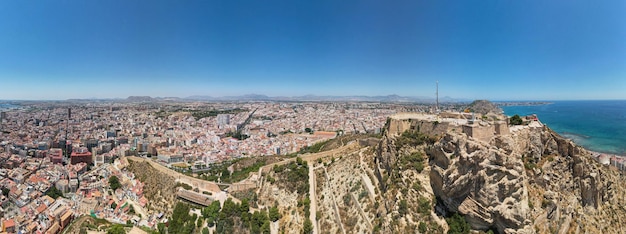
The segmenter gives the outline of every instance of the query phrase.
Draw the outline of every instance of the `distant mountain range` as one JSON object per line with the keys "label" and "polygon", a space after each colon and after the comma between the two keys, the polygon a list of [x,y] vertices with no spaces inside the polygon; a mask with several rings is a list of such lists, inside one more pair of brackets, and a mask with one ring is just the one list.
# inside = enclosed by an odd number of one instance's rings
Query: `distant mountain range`
{"label": "distant mountain range", "polygon": [[[435,103],[435,98],[422,96],[401,96],[397,95],[375,96],[356,95],[352,96],[334,96],[330,95],[326,96],[311,95],[295,96],[270,96],[259,94],[246,94],[248,95],[234,96],[222,96],[218,97],[198,95],[181,98],[179,97],[161,97],[139,96],[130,96],[126,98],[97,98],[75,99],[69,99],[66,101],[81,102],[103,101],[107,102],[111,101],[116,102],[139,102],[180,101],[184,102],[185,101],[352,101],[375,102],[386,102],[409,103]],[[446,96],[438,100],[442,103],[471,102],[473,100],[467,99],[457,99]]]}
{"label": "distant mountain range", "polygon": [[[432,103],[436,102],[434,97],[426,97],[420,96],[414,97],[394,95],[378,96],[366,96],[362,95],[352,96],[323,96],[313,95],[293,96],[289,97],[285,96],[272,96],[274,97],[258,94],[247,94],[249,95],[216,97],[208,96],[189,96],[180,100],[201,101],[360,101],[383,102],[409,102]],[[440,98],[439,102],[466,102],[472,100],[466,99],[455,99],[447,96]]]}

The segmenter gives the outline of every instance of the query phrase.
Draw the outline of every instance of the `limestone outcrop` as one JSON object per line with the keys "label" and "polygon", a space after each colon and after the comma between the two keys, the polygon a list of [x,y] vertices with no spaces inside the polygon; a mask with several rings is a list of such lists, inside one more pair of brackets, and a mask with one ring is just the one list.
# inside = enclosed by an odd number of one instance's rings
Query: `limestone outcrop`
{"label": "limestone outcrop", "polygon": [[[443,215],[454,213],[461,213],[474,230],[494,230],[500,233],[588,232],[593,233],[612,231],[619,233],[621,225],[626,219],[626,209],[621,208],[626,204],[623,197],[626,193],[623,185],[616,185],[613,181],[623,180],[619,172],[595,162],[588,152],[544,126],[534,126],[512,128],[510,134],[496,135],[487,141],[475,139],[460,131],[449,131],[436,137],[437,141],[425,147],[429,165],[428,172],[430,185],[437,200],[437,209]],[[397,133],[384,135],[376,149],[374,169],[380,190],[384,192],[390,184],[386,184],[385,176],[393,175],[396,163],[407,153],[396,146],[401,136]],[[412,131],[419,131],[418,127]]]}
{"label": "limestone outcrop", "polygon": [[448,211],[461,213],[474,229],[482,230],[495,229],[502,233],[529,233],[533,230],[529,227],[530,221],[528,217],[529,212],[527,184],[523,163],[517,151],[512,150],[511,139],[502,139],[496,140],[503,148],[496,147],[470,139],[462,134],[448,134],[427,151],[431,159],[430,182],[435,194]]}

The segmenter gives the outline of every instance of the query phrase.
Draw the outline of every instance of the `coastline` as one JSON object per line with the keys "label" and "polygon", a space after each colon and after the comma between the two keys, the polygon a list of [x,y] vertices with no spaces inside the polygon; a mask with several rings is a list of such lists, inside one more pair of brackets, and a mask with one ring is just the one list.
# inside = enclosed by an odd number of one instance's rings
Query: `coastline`
{"label": "coastline", "polygon": [[570,140],[587,151],[603,154],[625,157],[626,155],[626,101],[554,101],[551,105],[531,106],[503,106],[501,107],[506,115],[510,116],[517,114],[524,116],[536,114],[540,121],[562,137]]}
{"label": "coastline", "polygon": [[575,136],[580,138],[581,139],[587,139],[591,138],[591,136],[570,132],[565,132],[561,133],[556,131],[548,126],[547,124],[543,123],[542,124],[550,129],[562,137],[571,141],[577,145],[578,146],[582,147],[584,150],[588,152],[597,159],[600,155],[605,155],[613,157],[622,157],[626,158],[626,154],[622,154],[611,152],[607,152],[599,150],[594,150],[587,146],[584,146],[571,136]]}
{"label": "coastline", "polygon": [[620,155],[608,153],[604,153],[590,150],[586,148],[584,149],[589,152],[591,155],[591,157],[599,163],[603,165],[611,166],[615,167],[615,168],[623,171],[626,170],[626,156],[624,155]]}

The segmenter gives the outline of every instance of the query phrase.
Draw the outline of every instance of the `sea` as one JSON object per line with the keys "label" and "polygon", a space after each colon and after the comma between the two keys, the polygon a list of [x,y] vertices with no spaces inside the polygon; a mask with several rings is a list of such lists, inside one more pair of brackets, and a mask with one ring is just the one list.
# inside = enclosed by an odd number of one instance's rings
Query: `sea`
{"label": "sea", "polygon": [[12,109],[18,108],[19,106],[11,104],[5,103],[0,102],[0,111],[2,111]]}
{"label": "sea", "polygon": [[589,150],[605,153],[621,155],[626,155],[626,100],[612,100],[608,101],[551,101],[550,104],[526,106],[506,106],[502,107],[505,114],[511,116],[517,114],[521,116],[533,114],[537,115],[540,121],[556,132],[582,146]]}

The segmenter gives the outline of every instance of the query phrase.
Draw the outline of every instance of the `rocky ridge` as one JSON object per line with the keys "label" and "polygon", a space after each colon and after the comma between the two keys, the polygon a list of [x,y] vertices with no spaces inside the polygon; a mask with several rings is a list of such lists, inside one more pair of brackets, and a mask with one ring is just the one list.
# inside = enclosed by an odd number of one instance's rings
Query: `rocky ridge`
{"label": "rocky ridge", "polygon": [[[436,211],[443,216],[458,212],[463,215],[474,230],[492,230],[502,233],[544,233],[548,232],[573,233],[583,232],[598,233],[602,232],[621,233],[621,227],[626,215],[626,211],[623,207],[625,191],[623,186],[614,182],[622,180],[622,175],[614,169],[596,163],[587,151],[545,127],[525,127],[514,130],[510,135],[495,136],[488,142],[478,141],[461,133],[449,132],[440,137],[434,144],[423,148],[429,158],[428,179],[437,202]],[[393,175],[395,170],[403,170],[394,166],[406,153],[394,146],[398,136],[385,135],[381,141],[376,153],[376,176],[382,191],[393,185],[385,177]]]}

